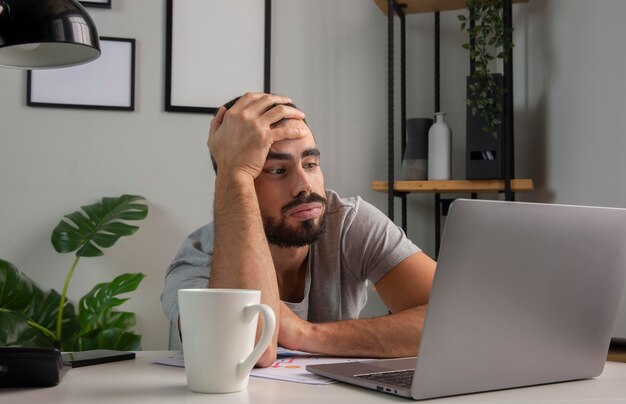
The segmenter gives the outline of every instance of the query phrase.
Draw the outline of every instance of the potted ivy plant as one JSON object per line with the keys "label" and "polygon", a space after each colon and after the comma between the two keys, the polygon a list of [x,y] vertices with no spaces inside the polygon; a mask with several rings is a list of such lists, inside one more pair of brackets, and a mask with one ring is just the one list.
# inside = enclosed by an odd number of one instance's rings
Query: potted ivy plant
{"label": "potted ivy plant", "polygon": [[128,330],[136,324],[135,313],[114,310],[128,299],[117,296],[136,290],[145,275],[138,273],[119,274],[112,282],[97,284],[81,298],[77,308],[66,298],[69,285],[76,267],[81,257],[96,257],[104,254],[102,249],[113,246],[121,237],[133,235],[139,228],[125,222],[141,220],[148,216],[148,208],[143,197],[135,195],[123,195],[119,197],[105,197],[98,203],[82,207],[82,209],[65,216],[52,232],[51,243],[58,253],[75,252],[75,258],[67,274],[61,294],[53,289],[43,290],[8,261],[0,259],[0,346],[16,345],[21,346],[56,347],[64,351],[78,351],[96,349],[141,350],[141,336]]}
{"label": "potted ivy plant", "polygon": [[468,179],[501,178],[500,150],[504,96],[507,90],[503,87],[503,74],[493,72],[492,67],[497,60],[507,61],[510,51],[514,45],[512,41],[512,29],[505,26],[503,16],[504,0],[467,0],[466,4],[469,11],[469,17],[463,14],[458,16],[462,31],[469,33],[469,42],[462,44],[468,50],[473,65],[467,83],[467,139],[466,174]]}
{"label": "potted ivy plant", "polygon": [[[500,116],[503,110],[503,97],[506,91],[496,80],[490,66],[498,59],[507,61],[509,52],[514,45],[512,41],[512,30],[505,27],[502,14],[504,0],[467,0],[466,4],[469,11],[470,17],[462,14],[457,17],[461,22],[461,29],[469,34],[470,41],[461,45],[469,51],[470,59],[474,61],[474,68],[470,74],[470,78],[472,83],[469,87],[469,94],[466,102],[471,109],[472,115],[480,115],[485,121],[483,131],[497,137],[496,127],[501,124]],[[470,22],[470,18],[474,20],[472,25]]]}

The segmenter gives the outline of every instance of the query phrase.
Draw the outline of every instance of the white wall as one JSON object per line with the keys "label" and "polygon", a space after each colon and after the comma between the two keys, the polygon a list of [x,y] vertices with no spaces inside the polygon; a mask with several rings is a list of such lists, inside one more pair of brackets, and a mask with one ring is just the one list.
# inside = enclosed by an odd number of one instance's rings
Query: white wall
{"label": "white wall", "polygon": [[13,263],[42,286],[61,290],[73,256],[56,254],[49,241],[52,230],[62,217],[84,205],[98,201],[101,197],[133,193],[145,196],[150,207],[149,218],[140,223],[140,230],[132,237],[122,239],[101,258],[81,259],[70,286],[69,296],[75,301],[98,282],[108,281],[120,273],[140,271],[148,275],[123,308],[137,313],[138,323],[136,330],[143,335],[143,349],[166,348],[168,324],[159,307],[159,295],[163,280],[163,272],[186,234],[210,218],[212,201],[211,172],[206,156],[205,140],[209,117],[200,115],[163,113],[165,2],[116,0],[112,10],[87,9],[96,22],[101,36],[128,37],[137,39],[136,69],[136,112],[121,112],[25,107],[26,72],[0,69],[0,118],[2,122],[0,137],[0,187],[2,196],[0,206],[0,257]]}
{"label": "white wall", "polygon": [[[186,235],[211,219],[214,179],[205,144],[211,116],[163,112],[165,49],[165,1],[143,0],[115,0],[111,10],[88,8],[102,36],[128,37],[137,39],[136,112],[119,112],[25,107],[26,72],[0,69],[0,185],[2,200],[0,204],[0,257],[11,262],[42,286],[60,290],[73,256],[55,253],[49,240],[52,229],[64,215],[105,196],[135,193],[147,197],[150,215],[135,235],[122,239],[101,258],[81,260],[70,286],[69,297],[76,301],[96,283],[111,280],[116,274],[140,271],[148,275],[138,290],[122,308],[136,312],[138,320],[136,331],[143,334],[143,349],[167,348],[168,324],[161,310],[159,299],[165,270]],[[385,97],[385,52],[385,20],[374,4],[365,0],[315,2],[275,0],[273,4],[272,91],[290,95],[306,113],[322,148],[328,185],[345,194],[361,194],[370,200],[369,182],[386,166],[379,152],[385,147]]]}
{"label": "white wall", "polygon": [[[163,112],[165,28],[165,2],[150,0],[113,0],[113,10],[88,9],[103,36],[129,37],[137,39],[136,112],[115,112],[25,107],[26,72],[0,69],[0,224],[0,257],[10,261],[42,285],[60,290],[72,256],[56,254],[49,243],[50,232],[63,215],[107,195],[135,193],[145,195],[152,211],[136,235],[122,240],[101,257],[80,262],[69,292],[71,299],[78,299],[97,282],[108,281],[119,273],[140,271],[149,275],[123,308],[136,312],[144,349],[166,349],[169,327],[158,302],[165,270],[185,235],[212,218],[213,180],[205,144],[210,116]],[[538,191],[518,199],[617,206],[626,206],[626,193],[619,185],[626,169],[619,153],[625,151],[624,137],[625,83],[621,78],[626,59],[620,41],[626,31],[617,18],[625,13],[626,3],[619,0],[592,2],[581,0],[530,0],[529,4],[514,5],[515,47],[516,168],[518,177],[533,177]],[[387,195],[370,191],[370,180],[386,178],[386,110],[386,18],[370,0],[273,0],[272,34],[272,91],[289,95],[304,110],[321,148],[327,186],[347,196],[359,194],[386,212]],[[453,177],[463,178],[465,76],[469,68],[455,12],[441,13],[442,33],[442,107],[453,130],[454,150]],[[407,16],[408,118],[430,116],[433,112],[433,15]],[[431,254],[433,250],[433,196],[409,196],[409,236]],[[375,303],[370,312],[382,312]]]}
{"label": "white wall", "polygon": [[626,147],[626,82],[623,78],[626,64],[623,41],[626,30],[620,19],[626,12],[626,2],[618,0],[605,0],[597,2],[560,0],[545,2],[536,1],[531,4],[529,19],[530,26],[529,33],[530,51],[533,56],[528,62],[529,74],[529,107],[535,118],[531,125],[536,148],[542,161],[536,176],[541,182],[543,201],[626,207],[626,190],[623,186],[626,172],[626,165],[622,158]]}
{"label": "white wall", "polygon": [[[528,157],[525,171],[535,179],[537,187],[536,199],[546,202],[621,207],[626,207],[626,161],[622,158],[626,151],[626,81],[623,76],[626,69],[626,55],[624,48],[626,29],[620,18],[626,14],[626,2],[619,0],[586,1],[582,0],[552,0],[548,1],[532,1],[529,5],[528,25],[527,100],[518,107],[527,114],[526,148]],[[623,297],[615,335],[626,339],[626,293]]]}

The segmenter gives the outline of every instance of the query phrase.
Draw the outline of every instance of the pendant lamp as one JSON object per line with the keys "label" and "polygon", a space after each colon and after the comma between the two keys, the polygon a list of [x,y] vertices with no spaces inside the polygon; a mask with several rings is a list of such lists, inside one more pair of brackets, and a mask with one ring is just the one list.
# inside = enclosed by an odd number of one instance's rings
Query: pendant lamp
{"label": "pendant lamp", "polygon": [[94,60],[100,55],[100,48],[98,34],[94,22],[77,0],[0,0],[0,66],[22,69],[34,69],[57,68],[77,65]]}

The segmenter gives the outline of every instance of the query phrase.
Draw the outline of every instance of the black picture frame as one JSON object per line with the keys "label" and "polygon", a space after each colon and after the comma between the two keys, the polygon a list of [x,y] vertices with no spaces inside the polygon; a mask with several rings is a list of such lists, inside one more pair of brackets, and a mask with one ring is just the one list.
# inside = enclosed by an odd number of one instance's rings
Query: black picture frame
{"label": "black picture frame", "polygon": [[89,1],[79,1],[79,3],[85,7],[106,8],[111,9],[111,0],[91,0]]}
{"label": "black picture frame", "polygon": [[135,39],[130,38],[100,37],[100,42],[102,54],[95,61],[72,67],[44,70],[27,70],[27,105],[31,107],[52,107],[105,110],[134,111],[135,105]]}
{"label": "black picture frame", "polygon": [[[166,0],[166,46],[165,111],[215,114],[220,104],[247,91],[255,91],[270,92],[271,20],[271,0],[258,0],[258,7],[263,10],[264,18],[258,21],[258,26],[253,23],[237,25],[237,21],[229,21],[228,31],[216,32],[203,39],[200,34],[185,41],[184,35],[195,35],[194,28],[209,30],[217,25],[206,21],[208,15],[215,19],[214,13],[201,12],[203,8],[215,10],[218,16],[221,9],[228,7],[241,7],[241,2],[224,2],[220,0]],[[258,59],[259,68],[250,70],[249,66],[257,63],[256,58],[250,63],[234,62],[229,65],[224,64],[232,58],[211,59],[212,56],[221,54],[214,48],[221,45],[220,41],[229,40],[235,38],[240,41],[251,50],[251,54],[263,54]],[[240,68],[245,65],[251,75],[239,74],[237,80],[232,78],[232,71]],[[237,57],[248,54],[238,47]],[[254,18],[253,12],[247,10],[245,18]],[[178,26],[187,28],[183,34],[176,30]],[[228,71],[228,75],[216,73],[215,68],[221,72]],[[263,33],[261,35],[253,35],[249,32]],[[194,10],[186,13],[182,10]],[[208,89],[216,90],[211,93]],[[253,81],[253,85],[246,84]]]}

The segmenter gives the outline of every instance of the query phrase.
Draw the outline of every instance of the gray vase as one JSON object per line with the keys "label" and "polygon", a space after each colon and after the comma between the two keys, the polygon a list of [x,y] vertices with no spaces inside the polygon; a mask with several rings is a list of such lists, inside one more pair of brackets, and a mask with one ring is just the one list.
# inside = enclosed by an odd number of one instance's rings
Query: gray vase
{"label": "gray vase", "polygon": [[406,147],[403,158],[402,165],[402,180],[427,180],[428,158],[428,133],[429,129],[433,124],[433,119],[427,118],[413,118],[406,121]]}

